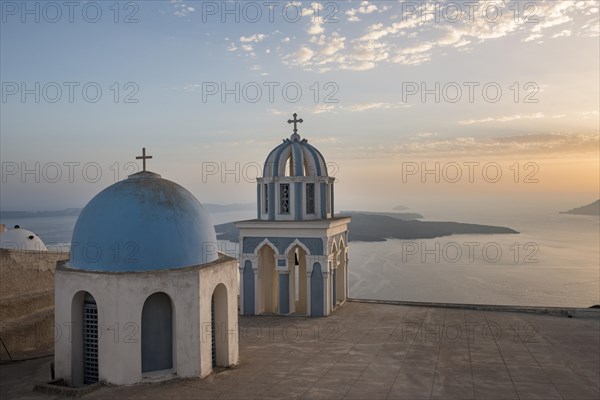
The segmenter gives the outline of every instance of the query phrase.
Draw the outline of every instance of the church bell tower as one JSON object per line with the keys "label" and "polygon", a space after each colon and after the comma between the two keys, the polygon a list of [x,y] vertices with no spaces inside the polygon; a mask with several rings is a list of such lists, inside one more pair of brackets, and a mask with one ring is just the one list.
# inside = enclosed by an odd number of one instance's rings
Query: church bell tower
{"label": "church bell tower", "polygon": [[237,222],[236,225],[240,231],[240,291],[241,313],[245,315],[265,314],[327,316],[347,299],[348,289],[348,225],[351,217],[335,217],[334,212],[334,188],[335,178],[328,176],[327,165],[322,154],[298,134],[298,124],[303,122],[295,113],[288,123],[294,125],[293,134],[270,152],[264,164],[263,176],[257,179],[257,219]]}

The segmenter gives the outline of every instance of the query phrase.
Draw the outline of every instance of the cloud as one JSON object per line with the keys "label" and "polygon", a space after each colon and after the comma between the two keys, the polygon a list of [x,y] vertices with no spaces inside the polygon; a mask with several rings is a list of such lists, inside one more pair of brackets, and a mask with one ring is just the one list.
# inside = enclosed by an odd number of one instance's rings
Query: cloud
{"label": "cloud", "polygon": [[311,110],[312,115],[313,114],[318,114],[330,112],[335,110],[335,105],[329,104],[320,104]]}
{"label": "cloud", "polygon": [[[343,26],[335,26],[335,32],[327,35],[323,19],[324,12],[316,14],[315,9],[323,10],[322,5],[303,6],[303,15],[312,16],[307,30],[308,41],[280,56],[286,65],[300,66],[306,70],[318,72],[341,70],[362,71],[371,70],[383,63],[393,63],[408,66],[415,66],[430,62],[452,50],[460,52],[471,51],[484,43],[512,36],[518,41],[539,43],[545,38],[595,37],[600,36],[597,4],[592,1],[585,2],[563,1],[541,1],[536,3],[536,13],[521,8],[517,17],[512,0],[498,0],[493,3],[502,11],[490,16],[484,13],[480,4],[472,14],[466,13],[456,22],[445,21],[442,13],[437,21],[431,17],[432,4],[428,2],[414,2],[415,10],[397,13],[401,6],[387,2],[385,6],[371,1],[363,1],[346,11],[347,20],[353,22],[351,31]],[[379,22],[366,24],[359,21],[363,16],[376,13],[381,14],[391,9],[389,18],[380,18]],[[298,51],[311,57],[297,57]],[[442,1],[440,7],[445,7]]]}
{"label": "cloud", "polygon": [[[347,112],[364,112],[374,110],[408,108],[412,106],[403,103],[373,102],[371,103],[360,103],[344,106],[337,104],[322,104],[312,107],[298,107],[295,109],[299,112],[313,114]],[[276,109],[269,109],[268,112],[273,115],[281,115],[288,114],[290,112]]]}
{"label": "cloud", "polygon": [[334,54],[340,50],[344,49],[345,45],[344,43],[346,39],[345,37],[341,37],[338,33],[333,33],[329,40],[327,41],[324,40],[324,45],[319,51],[319,55],[324,56],[330,56]]}
{"label": "cloud", "polygon": [[532,34],[530,35],[524,39],[522,40],[525,42],[533,41],[538,39],[544,36],[541,34]]}
{"label": "cloud", "polygon": [[478,137],[462,136],[440,139],[432,137],[425,137],[410,141],[403,141],[396,144],[343,147],[344,155],[348,158],[404,158],[411,156],[432,157],[437,158],[444,157],[463,158],[484,157],[493,157],[498,161],[499,157],[506,156],[513,157],[517,154],[541,157],[553,154],[568,154],[597,153],[600,138],[597,133],[545,133],[538,134],[496,137]]}
{"label": "cloud", "polygon": [[189,6],[183,3],[182,0],[171,0],[171,3],[175,9],[175,10],[173,14],[176,16],[180,17],[184,17],[195,11],[195,7]]}
{"label": "cloud", "polygon": [[315,144],[333,144],[338,142],[338,139],[335,137],[331,136],[329,137],[316,137],[311,139],[310,141]]}
{"label": "cloud", "polygon": [[311,25],[307,32],[308,32],[309,35],[315,35],[322,34],[325,30],[322,26],[322,24],[317,22],[316,22],[312,24]]}
{"label": "cloud", "polygon": [[322,25],[324,22],[324,18],[320,15],[324,8],[322,4],[316,2],[312,2],[310,7],[306,7],[302,8],[302,16],[310,16],[311,23],[309,28],[306,32],[310,35],[318,35],[323,34],[325,30]]}
{"label": "cloud", "polygon": [[481,123],[496,122],[508,122],[517,120],[528,119],[538,119],[546,117],[543,113],[539,112],[534,114],[518,114],[506,116],[498,117],[489,117],[481,119],[472,119],[459,121],[459,124],[464,125],[468,125]]}
{"label": "cloud", "polygon": [[368,61],[364,61],[362,62],[354,63],[347,65],[342,66],[342,69],[344,69],[356,71],[364,71],[369,70],[375,68],[376,64],[373,62]]}
{"label": "cloud", "polygon": [[398,103],[376,102],[370,103],[363,103],[345,107],[340,107],[344,110],[355,112],[361,112],[370,110],[383,109],[388,109],[407,108],[411,106],[405,103]]}
{"label": "cloud", "polygon": [[245,45],[241,45],[240,48],[245,51],[249,52],[253,51],[253,46],[248,44],[243,44]]}
{"label": "cloud", "polygon": [[348,22],[356,22],[361,21],[357,14],[370,14],[378,10],[378,8],[375,4],[371,4],[367,1],[363,1],[360,3],[360,7],[356,8],[351,8],[344,14],[348,15]]}
{"label": "cloud", "polygon": [[306,47],[301,47],[301,48],[297,50],[295,59],[298,64],[303,64],[307,62],[312,58],[313,58],[314,52],[310,49]]}
{"label": "cloud", "polygon": [[552,36],[552,38],[566,37],[570,37],[571,35],[571,31],[566,29]]}
{"label": "cloud", "polygon": [[240,37],[240,42],[245,43],[257,43],[262,41],[268,36],[264,34],[253,34],[253,35],[246,37],[244,36]]}

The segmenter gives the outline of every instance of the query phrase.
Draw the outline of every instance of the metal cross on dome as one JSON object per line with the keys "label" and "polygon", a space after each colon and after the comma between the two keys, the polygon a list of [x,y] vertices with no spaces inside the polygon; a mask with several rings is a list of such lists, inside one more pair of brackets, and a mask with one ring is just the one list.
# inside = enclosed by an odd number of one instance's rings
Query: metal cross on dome
{"label": "metal cross on dome", "polygon": [[146,150],[144,147],[142,151],[142,156],[136,156],[136,159],[142,159],[143,161],[143,171],[146,171],[146,159],[151,159],[154,157],[150,156],[146,156]]}
{"label": "metal cross on dome", "polygon": [[303,119],[297,119],[297,113],[294,113],[293,115],[294,119],[293,120],[291,119],[287,121],[289,125],[290,124],[292,123],[294,124],[294,128],[293,130],[294,134],[297,134],[297,123],[302,123],[303,121]]}

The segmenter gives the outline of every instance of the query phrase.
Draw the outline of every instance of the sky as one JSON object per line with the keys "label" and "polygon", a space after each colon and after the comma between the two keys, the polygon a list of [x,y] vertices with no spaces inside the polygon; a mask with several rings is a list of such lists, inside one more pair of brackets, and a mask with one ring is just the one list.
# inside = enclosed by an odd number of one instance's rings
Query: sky
{"label": "sky", "polygon": [[101,189],[139,169],[142,146],[152,157],[147,168],[181,184],[206,203],[242,203],[255,201],[255,180],[269,151],[292,133],[288,120],[295,111],[303,121],[298,133],[322,151],[336,180],[336,209],[388,210],[400,204],[417,212],[426,206],[482,207],[493,211],[493,207],[569,209],[599,198],[599,86],[599,1],[341,1],[301,2],[171,1],[1,2],[0,48],[1,108],[0,114],[1,210],[51,210],[83,206]]}

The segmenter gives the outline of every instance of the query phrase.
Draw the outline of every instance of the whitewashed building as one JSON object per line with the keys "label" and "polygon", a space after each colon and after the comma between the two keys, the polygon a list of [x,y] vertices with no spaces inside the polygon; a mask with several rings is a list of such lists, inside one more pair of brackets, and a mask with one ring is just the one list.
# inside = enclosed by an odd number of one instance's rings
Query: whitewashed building
{"label": "whitewashed building", "polygon": [[23,228],[17,225],[12,229],[7,230],[3,224],[0,227],[0,248],[12,250],[46,251],[48,250],[41,238],[31,231]]}
{"label": "whitewashed building", "polygon": [[294,113],[294,119],[287,122],[294,124],[294,133],[269,153],[264,165],[263,176],[257,179],[257,219],[236,222],[239,232],[240,253],[239,257],[240,279],[240,310],[243,315],[265,314],[327,316],[348,298],[348,225],[351,217],[334,217],[334,184],[335,178],[328,176],[327,165],[321,153],[297,133],[297,123],[303,122]]}
{"label": "whitewashed building", "polygon": [[183,187],[146,170],[144,158],[144,170],[110,186],[95,196],[80,213],[73,234],[70,260],[58,264],[55,279],[55,323],[57,327],[55,350],[55,374],[74,387],[101,381],[113,384],[132,384],[148,380],[172,377],[202,377],[210,374],[215,366],[227,367],[238,363],[237,316],[237,261],[217,251],[216,235],[209,215],[195,197]]}

